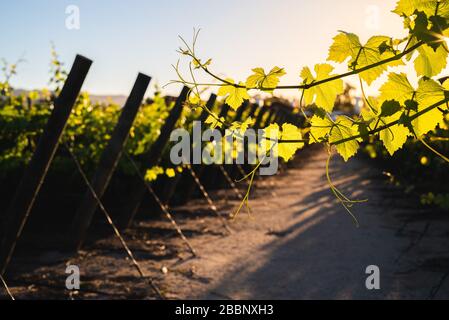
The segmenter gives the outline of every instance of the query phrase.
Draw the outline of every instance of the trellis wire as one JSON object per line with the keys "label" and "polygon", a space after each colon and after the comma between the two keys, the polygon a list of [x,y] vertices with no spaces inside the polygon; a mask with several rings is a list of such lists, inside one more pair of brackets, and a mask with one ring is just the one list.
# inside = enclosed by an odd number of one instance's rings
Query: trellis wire
{"label": "trellis wire", "polygon": [[109,225],[111,226],[115,234],[120,241],[126,252],[131,261],[141,277],[146,280],[158,297],[159,298],[164,300],[165,298],[160,290],[156,285],[151,277],[146,276],[142,268],[135,258],[132,252],[118,229],[113,222],[111,217],[101,202],[89,181],[76,156],[72,151],[68,145],[64,143],[65,147],[68,151],[85,183],[97,202],[101,210],[105,216]]}
{"label": "trellis wire", "polygon": [[219,165],[220,170],[223,174],[225,178],[231,187],[231,188],[236,195],[240,200],[243,199],[243,196],[230,176],[223,165]]}
{"label": "trellis wire", "polygon": [[194,257],[198,256],[195,250],[186,237],[174,218],[173,217],[168,210],[166,205],[164,205],[151,186],[145,179],[134,160],[131,158],[127,152],[125,152],[126,157],[132,165],[139,177],[145,185],[148,191],[154,198],[167,218],[171,223],[178,234],[185,243]]}
{"label": "trellis wire", "polygon": [[5,289],[11,300],[15,300],[15,298],[11,292],[6,282],[1,274],[0,275],[0,280],[2,283]]}
{"label": "trellis wire", "polygon": [[205,198],[210,208],[214,213],[221,221],[223,226],[230,235],[232,231],[228,225],[223,217],[219,213],[217,208],[212,199],[201,183],[198,177],[191,166],[187,164],[187,167],[192,177],[199,188],[202,194]]}

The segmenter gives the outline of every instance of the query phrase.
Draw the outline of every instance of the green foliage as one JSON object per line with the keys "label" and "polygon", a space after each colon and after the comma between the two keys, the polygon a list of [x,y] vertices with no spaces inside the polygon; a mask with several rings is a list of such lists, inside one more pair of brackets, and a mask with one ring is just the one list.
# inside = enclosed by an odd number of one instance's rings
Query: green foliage
{"label": "green foliage", "polygon": [[[242,104],[244,100],[248,100],[250,98],[247,92],[246,88],[238,87],[234,86],[234,80],[233,80],[229,78],[225,80],[228,82],[228,85],[224,85],[219,88],[218,92],[218,96],[226,96],[225,102],[235,110]],[[243,86],[243,82],[239,82],[239,86]]]}
{"label": "green foliage", "polygon": [[[320,85],[315,86],[309,89],[304,89],[304,99],[305,103],[309,105],[315,103],[319,107],[323,109],[328,112],[332,112],[337,95],[342,93],[344,91],[343,82],[340,78],[336,80],[327,82]],[[306,85],[311,83],[326,79],[332,76],[333,67],[328,64],[317,64],[314,69],[316,74],[315,78],[312,73],[308,67],[304,67],[301,73],[301,77]]]}
{"label": "green foliage", "polygon": [[[194,34],[194,42],[191,48],[184,42],[187,47],[178,52],[192,59],[197,71],[203,71],[219,83],[218,95],[226,96],[226,101],[233,109],[237,109],[248,98],[248,90],[255,90],[272,92],[276,89],[299,89],[301,93],[301,107],[314,106],[318,113],[309,120],[310,134],[303,139],[303,133],[296,135],[308,143],[322,142],[334,147],[345,160],[357,153],[361,139],[366,139],[372,136],[379,136],[389,154],[393,155],[406,141],[408,137],[422,137],[442,124],[444,114],[449,97],[448,88],[432,78],[438,75],[447,65],[448,51],[446,38],[449,34],[449,0],[399,0],[393,12],[403,18],[405,28],[409,35],[401,40],[382,35],[374,35],[363,45],[356,34],[342,31],[334,38],[329,50],[327,61],[339,64],[346,64],[347,72],[338,75],[333,73],[334,66],[327,63],[316,64],[314,68],[304,67],[300,74],[302,83],[291,85],[279,85],[280,77],[286,74],[284,69],[275,66],[267,74],[263,68],[253,68],[245,84],[241,82],[237,83],[230,79],[224,79],[210,70],[211,60],[207,64],[202,64],[194,52],[198,34]],[[416,89],[411,85],[406,74],[391,72],[381,87],[379,97],[363,97],[370,110],[351,119],[340,117],[337,121],[332,114],[337,96],[343,92],[343,78],[353,76],[358,77],[363,90],[364,83],[370,85],[389,69],[413,62],[420,83]],[[192,82],[185,80],[177,69],[180,79],[176,81],[191,85],[196,89],[210,85],[196,82],[192,71]],[[289,139],[279,143],[296,143],[298,139]],[[214,114],[213,119],[219,120]]]}
{"label": "green foliage", "polygon": [[[226,97],[226,102],[234,109],[239,108],[243,101],[249,99],[248,91],[254,90],[261,93],[285,89],[298,89],[300,94],[300,111],[306,118],[306,128],[297,128],[283,140],[279,134],[279,128],[272,124],[265,129],[271,132],[278,132],[279,146],[302,143],[322,143],[326,145],[331,156],[333,148],[346,161],[357,153],[362,142],[380,141],[382,152],[391,156],[403,149],[409,140],[416,139],[443,161],[449,162],[449,158],[431,147],[423,140],[437,130],[443,129],[445,125],[444,118],[449,111],[449,80],[441,84],[437,78],[447,65],[449,51],[446,41],[449,34],[449,0],[398,0],[393,12],[403,19],[403,25],[408,34],[405,38],[399,39],[383,35],[374,35],[363,44],[355,33],[341,31],[334,37],[328,53],[327,63],[316,64],[313,68],[303,67],[300,73],[301,82],[289,85],[280,84],[280,77],[286,74],[284,69],[275,67],[267,74],[263,68],[254,68],[245,83],[222,78],[211,70],[211,60],[204,66],[195,52],[198,33],[194,34],[193,46],[189,46],[181,37],[186,48],[179,49],[180,54],[191,60],[197,72],[202,72],[213,78],[213,84],[196,82],[197,77],[191,70],[191,81],[181,75],[177,64],[176,69],[179,79],[173,81],[193,86],[198,93],[203,88],[219,86],[218,95]],[[365,107],[359,114],[342,116],[335,113],[334,108],[337,98],[343,91],[343,79],[349,77],[358,77],[362,91]],[[419,81],[416,88],[411,85],[408,74],[395,72],[394,67],[413,64]],[[331,182],[327,162],[327,176],[331,190],[349,213],[349,208],[354,202],[346,198]],[[371,86],[376,79],[384,81],[377,96],[369,97],[365,95],[364,85]],[[235,127],[234,123],[227,124],[211,112],[211,125]],[[333,73],[336,63],[347,70],[340,74]],[[284,159],[289,160],[298,148],[291,152],[287,152]],[[379,152],[371,145],[369,149],[371,155]],[[313,110],[313,115],[309,117],[303,109]],[[389,72],[386,82],[381,76]],[[201,100],[199,95],[194,99]]]}
{"label": "green foliage", "polygon": [[[339,32],[333,39],[326,62],[302,68],[298,82],[292,85],[279,84],[286,71],[282,68],[274,67],[268,72],[259,67],[253,68],[245,82],[222,77],[211,71],[212,59],[199,59],[194,50],[198,35],[194,34],[192,47],[183,40],[185,47],[179,50],[180,54],[189,58],[190,81],[182,75],[177,64],[175,69],[180,79],[172,81],[191,86],[190,104],[197,110],[206,106],[201,96],[210,87],[218,87],[217,93],[235,111],[250,97],[248,92],[264,94],[284,89],[297,89],[300,96],[300,112],[304,112],[304,108],[313,107],[314,115],[308,117],[304,128],[297,127],[292,124],[284,124],[281,128],[273,123],[264,130],[267,136],[272,134],[279,139],[277,151],[279,156],[288,161],[307,143],[321,143],[334,150],[346,161],[357,153],[362,142],[370,144],[369,153],[393,156],[410,150],[409,141],[421,141],[426,147],[425,140],[447,129],[447,119],[449,96],[449,81],[440,83],[438,78],[447,65],[448,51],[446,40],[449,35],[449,0],[399,0],[393,12],[402,18],[408,35],[402,40],[382,35],[374,35],[363,44],[355,33]],[[3,64],[4,79],[0,84],[0,174],[7,174],[9,170],[20,167],[29,160],[44,125],[51,111],[53,96],[59,92],[66,74],[53,49],[51,68],[50,91],[34,92],[27,95],[13,95],[9,80],[16,72],[16,65]],[[64,136],[87,168],[92,167],[103,150],[120,113],[120,107],[110,103],[92,103],[87,94],[82,94],[78,99]],[[172,105],[158,95],[151,104],[143,106],[136,120],[126,147],[128,152],[136,157],[145,153],[156,139]],[[365,107],[359,115],[338,115],[334,113],[335,100],[344,90],[343,78],[354,77],[360,81]],[[250,122],[229,123],[211,110],[207,110],[210,115],[206,121],[212,127],[230,127],[235,135],[242,134],[254,123]],[[419,79],[416,88],[409,82],[410,75],[396,72],[391,68],[412,63]],[[381,75],[389,73],[388,77],[381,85],[378,96],[369,97],[365,95],[364,85],[370,86],[375,80],[383,80]],[[174,169],[164,164],[159,168],[154,168],[147,172],[147,179],[151,180],[163,173],[172,177]],[[334,187],[328,178],[332,190],[348,211],[350,201]],[[202,72],[211,77],[213,83],[198,83],[194,72]],[[197,111],[183,114],[178,126],[186,125]],[[443,163],[447,158],[427,145],[426,150],[439,157]],[[334,74],[334,68],[338,64],[347,70],[341,74]],[[63,154],[58,154],[55,162],[66,160]],[[447,141],[439,142],[444,150],[447,146]],[[267,144],[272,147],[272,141],[267,139]],[[251,182],[254,177],[254,170],[251,174]],[[119,168],[126,172],[126,166]],[[432,162],[437,161],[426,155]]]}
{"label": "green foliage", "polygon": [[[349,57],[348,68],[354,70],[355,70],[373,65],[387,59],[394,57],[399,52],[393,48],[393,39],[386,36],[374,36],[369,39],[365,45],[362,45],[357,35],[349,33],[342,32],[334,38],[334,42],[330,48],[329,51],[328,61],[333,61],[339,63],[346,61]],[[394,61],[374,67],[360,73],[360,77],[369,85],[386,71],[388,66],[396,66],[404,64],[401,60],[394,60]]]}
{"label": "green foliage", "polygon": [[421,203],[424,205],[434,205],[438,206],[444,210],[449,210],[449,193],[443,194],[440,193],[436,194],[429,192],[429,193],[421,195]]}
{"label": "green foliage", "polygon": [[[446,160],[433,151],[443,154],[449,154],[449,113],[446,113],[443,123],[426,135],[427,142],[423,143],[417,139],[409,139],[402,145],[402,149],[397,151],[393,158],[385,150],[377,139],[369,139],[363,146],[363,150],[369,157],[377,160],[377,161],[388,174],[391,182],[404,188],[405,192],[411,193],[417,196],[423,205],[432,205],[440,207],[444,210],[447,210],[447,198],[449,195],[449,190],[447,186],[447,182],[449,178],[449,173]],[[432,150],[427,147],[431,145]]]}
{"label": "green foliage", "polygon": [[[15,68],[4,64],[4,81],[0,84],[3,89],[0,98],[0,179],[9,179],[22,169],[29,161],[35,149],[53,107],[53,101],[65,80],[67,73],[52,47],[51,77],[49,83],[53,90],[46,89],[27,93],[15,94],[8,82],[15,73]],[[119,106],[111,102],[92,102],[89,95],[83,91],[78,98],[67,123],[62,140],[69,144],[83,166],[89,173],[95,168],[117,122],[121,111]],[[174,103],[167,103],[166,98],[157,93],[152,101],[141,106],[134,123],[125,147],[128,153],[137,157],[148,151],[159,135],[162,126]],[[63,177],[73,169],[69,164],[71,161],[64,149],[60,148],[51,166]],[[125,161],[120,161],[119,166],[119,172],[126,174],[132,172],[131,166]],[[181,126],[188,115],[184,114],[180,121]],[[171,176],[173,172],[169,170],[166,174]]]}
{"label": "green foliage", "polygon": [[246,86],[250,88],[252,87],[256,87],[266,91],[271,92],[276,88],[279,82],[281,77],[286,74],[283,68],[273,67],[267,75],[263,68],[255,68],[251,70],[255,73],[247,78],[246,82]]}

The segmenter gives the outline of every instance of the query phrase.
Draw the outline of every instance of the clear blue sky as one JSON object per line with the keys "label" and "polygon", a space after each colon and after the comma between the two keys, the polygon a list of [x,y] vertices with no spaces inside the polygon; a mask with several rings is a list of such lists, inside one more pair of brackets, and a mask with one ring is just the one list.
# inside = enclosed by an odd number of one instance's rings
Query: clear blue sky
{"label": "clear blue sky", "polygon": [[[69,66],[77,52],[95,60],[84,89],[97,94],[128,94],[138,71],[145,72],[162,84],[176,77],[171,67],[178,59],[176,50],[180,44],[177,36],[182,35],[190,39],[193,27],[200,27],[202,31],[198,46],[205,58],[213,57],[215,71],[243,81],[253,67],[261,66],[268,68],[276,65],[286,68],[288,75],[283,79],[283,83],[296,83],[302,66],[314,64],[325,60],[328,48],[337,30],[353,31],[365,39],[374,34],[403,35],[401,19],[390,12],[395,6],[395,0],[231,0],[224,1],[206,0],[181,1],[169,0],[160,1],[143,0],[15,0],[2,3],[0,7],[0,57],[12,62],[24,54],[27,62],[19,66],[19,74],[13,81],[13,86],[30,89],[43,87],[47,84],[50,55],[50,43],[54,42],[62,60]],[[80,10],[80,30],[68,30],[65,26],[66,15],[65,10],[68,5],[77,5]],[[177,87],[168,88],[169,93],[177,92]],[[377,7],[380,16],[373,18],[376,14]]]}

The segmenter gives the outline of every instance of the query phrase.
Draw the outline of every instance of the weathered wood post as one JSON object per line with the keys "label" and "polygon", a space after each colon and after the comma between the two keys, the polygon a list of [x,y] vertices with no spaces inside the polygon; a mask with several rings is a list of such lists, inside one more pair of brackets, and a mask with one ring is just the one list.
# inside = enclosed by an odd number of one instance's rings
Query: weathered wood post
{"label": "weathered wood post", "polygon": [[274,122],[278,124],[280,123],[281,117],[281,112],[279,109],[275,114],[274,118]]}
{"label": "weathered wood post", "polygon": [[[161,133],[148,152],[142,157],[144,162],[145,168],[150,168],[157,165],[161,158],[163,151],[169,140],[171,133],[174,128],[176,123],[180,117],[188,94],[191,88],[184,86],[176,101],[174,106],[161,129]],[[139,184],[131,198],[130,204],[120,218],[120,227],[124,228],[128,228],[132,223],[140,205],[143,197],[147,190],[145,185]]]}
{"label": "weathered wood post", "polygon": [[262,125],[260,126],[264,128],[273,123],[275,123],[279,124],[280,123],[276,122],[277,115],[281,112],[281,108],[277,105],[273,105],[270,107],[270,111],[268,115],[265,119],[265,120]]}
{"label": "weathered wood post", "polygon": [[271,122],[274,123],[278,123],[275,121],[279,120],[277,119],[280,112],[280,108],[277,108],[277,109],[274,113],[271,118]]}
{"label": "weathered wood post", "polygon": [[[121,156],[131,128],[143,100],[146,91],[151,80],[149,76],[139,73],[129,96],[122,110],[118,121],[113,131],[110,139],[100,158],[99,164],[93,177],[91,184],[95,192],[100,200],[106,190]],[[69,235],[69,246],[78,250],[82,245],[91,222],[98,205],[97,201],[90,190],[87,190],[84,196],[73,220]]]}
{"label": "weathered wood post", "polygon": [[[201,177],[204,176],[203,183],[206,186],[214,185],[219,186],[222,181],[219,177],[220,177],[220,169],[215,165],[210,165],[208,166],[202,165],[199,173],[196,174],[201,181]],[[230,112],[230,107],[228,104],[224,103],[221,108],[221,110],[218,116],[219,118],[223,117],[224,119],[228,118],[229,110]],[[225,128],[217,128],[224,134]],[[244,108],[241,106],[237,111],[236,115],[238,115],[240,110]],[[239,117],[243,116],[240,113]]]}
{"label": "weathered wood post", "polygon": [[267,119],[264,125],[265,125],[265,126],[270,124],[274,120],[276,112],[278,109],[277,105],[271,105],[269,115],[268,114]]}
{"label": "weathered wood post", "polygon": [[233,120],[234,121],[241,121],[243,117],[243,114],[246,110],[248,106],[248,101],[244,101],[242,105],[238,108],[235,116]]}
{"label": "weathered wood post", "polygon": [[[163,194],[162,198],[165,204],[169,204],[171,199],[173,196],[175,192],[177,187],[185,175],[177,174],[173,180],[165,189],[164,196]],[[206,103],[206,107],[208,110],[212,110],[215,104],[217,97],[215,94],[211,94],[207,102]],[[201,122],[202,124],[206,120],[209,114],[206,110],[204,108],[197,120]]]}
{"label": "weathered wood post", "polygon": [[268,110],[268,108],[267,106],[263,106],[259,111],[256,118],[254,125],[254,129],[260,129],[264,123],[262,121],[264,116]]}
{"label": "weathered wood post", "polygon": [[[214,172],[213,168],[208,168],[207,169],[205,165],[199,164],[201,165],[194,165],[191,167],[199,181],[203,177],[201,176],[206,175],[210,177],[213,173]],[[185,198],[187,202],[193,195],[197,187],[197,183],[193,180],[192,179],[191,183],[186,186],[185,190]],[[220,114],[219,112],[218,118],[226,118],[230,109],[230,106],[225,103],[221,106]],[[209,182],[212,179],[208,179]]]}
{"label": "weathered wood post", "polygon": [[285,123],[286,121],[287,116],[285,110],[281,109],[280,112],[279,125],[281,125]]}
{"label": "weathered wood post", "polygon": [[[251,114],[253,107],[248,106],[250,105],[248,101],[244,101],[242,105],[237,111],[236,115],[233,121],[242,121],[244,112],[250,107],[250,109],[249,113],[247,117],[248,118],[252,116]],[[234,164],[231,168],[229,174],[230,178],[232,179],[236,179],[239,171],[243,170],[242,166],[239,164]]]}
{"label": "weathered wood post", "polygon": [[54,107],[43,133],[39,140],[37,147],[27,167],[16,191],[6,215],[6,222],[2,233],[3,237],[0,246],[0,274],[4,273],[9,263],[15,248],[17,241],[20,237],[36,198],[43,183],[58,146],[59,141],[88,72],[92,63],[92,61],[82,56],[77,55],[63,87],[59,95],[54,102]]}
{"label": "weathered wood post", "polygon": [[[206,108],[209,110],[212,110],[214,106],[217,99],[217,95],[212,93],[206,103]],[[204,108],[197,120],[203,123],[207,118],[209,115],[208,111],[207,112]]]}
{"label": "weathered wood post", "polygon": [[251,105],[250,111],[248,115],[248,117],[253,117],[255,114],[259,106],[259,105],[255,103]]}
{"label": "weathered wood post", "polygon": [[[256,119],[254,123],[253,127],[255,130],[262,129],[265,123],[263,121],[264,116],[265,116],[268,111],[269,108],[266,106],[262,106],[259,110],[256,116]],[[241,173],[248,172],[250,172],[247,170],[250,170],[253,166],[247,163],[243,166],[242,167],[244,171],[244,172]]]}

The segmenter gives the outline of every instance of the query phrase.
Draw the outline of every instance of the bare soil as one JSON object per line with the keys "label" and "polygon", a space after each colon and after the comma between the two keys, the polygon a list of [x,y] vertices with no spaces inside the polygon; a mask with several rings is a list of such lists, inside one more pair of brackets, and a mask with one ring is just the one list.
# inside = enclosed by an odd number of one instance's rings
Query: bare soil
{"label": "bare soil", "polygon": [[[173,214],[199,256],[192,258],[190,252],[165,218],[147,219],[142,215],[142,220],[125,233],[125,237],[140,264],[169,299],[427,299],[449,299],[449,250],[447,245],[449,234],[449,214],[429,208],[420,207],[418,201],[398,188],[390,185],[387,178],[367,160],[356,158],[344,164],[337,156],[332,160],[331,173],[334,183],[351,199],[368,199],[368,202],[355,205],[353,210],[360,224],[358,228],[330,191],[325,176],[326,153],[319,149],[313,148],[305,151],[286,169],[276,176],[258,180],[251,198],[251,216],[244,211],[234,220],[228,222],[233,231],[229,236],[203,199],[192,201],[185,206],[172,209]],[[57,251],[34,254],[30,252],[16,256],[6,278],[17,299],[154,299],[155,295],[148,285],[138,274],[115,237],[111,234],[91,243],[76,257]],[[230,190],[222,190],[211,194],[223,217],[232,212],[238,204]],[[67,264],[78,264],[81,271],[81,288],[78,292],[65,290],[66,268]],[[371,264],[380,268],[380,290],[368,290],[365,285],[366,269]],[[7,298],[1,289],[0,298]]]}

